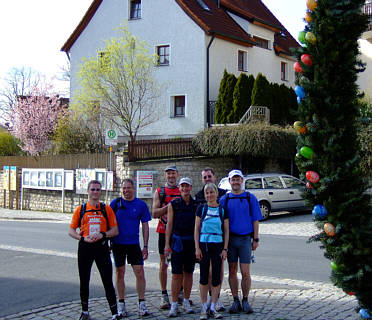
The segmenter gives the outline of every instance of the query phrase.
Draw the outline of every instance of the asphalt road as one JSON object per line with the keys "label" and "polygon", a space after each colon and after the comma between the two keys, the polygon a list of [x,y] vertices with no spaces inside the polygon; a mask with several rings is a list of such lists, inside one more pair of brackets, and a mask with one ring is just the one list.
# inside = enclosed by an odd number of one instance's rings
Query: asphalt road
{"label": "asphalt road", "polygon": [[[68,225],[64,223],[17,221],[0,221],[0,317],[18,312],[51,304],[79,299],[79,290],[76,255],[77,241],[67,236]],[[329,262],[323,255],[317,244],[306,244],[307,237],[291,236],[262,235],[259,248],[256,253],[256,262],[252,267],[252,274],[274,278],[283,278],[310,281],[329,282]],[[157,236],[154,229],[151,229],[149,246],[150,256],[146,264],[147,291],[159,290],[157,265],[158,261],[157,248]],[[102,297],[104,293],[97,269],[93,267],[91,280],[90,297]],[[127,293],[135,293],[135,281],[129,266],[126,277]],[[254,282],[252,286],[263,288],[274,288],[280,286],[274,281]],[[198,274],[194,275],[194,289],[198,287]],[[223,287],[227,288],[228,284],[226,280]]]}

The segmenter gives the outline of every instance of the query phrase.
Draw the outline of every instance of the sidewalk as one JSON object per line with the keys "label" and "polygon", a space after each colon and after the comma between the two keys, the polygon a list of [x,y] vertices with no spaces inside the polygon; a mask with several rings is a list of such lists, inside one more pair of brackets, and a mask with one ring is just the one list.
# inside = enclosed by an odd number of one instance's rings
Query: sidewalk
{"label": "sidewalk", "polygon": [[[347,295],[337,288],[327,283],[302,281],[286,279],[281,279],[259,276],[252,276],[253,282],[260,282],[260,289],[252,289],[249,296],[249,300],[254,310],[253,315],[242,314],[230,315],[227,311],[223,313],[224,319],[276,320],[349,320],[360,319],[355,310],[357,303],[355,298]],[[80,301],[69,301],[67,296],[66,301],[59,304],[51,305],[0,318],[0,320],[11,319],[21,320],[26,319],[42,320],[57,319],[78,319],[81,311]],[[269,220],[260,225],[260,232],[264,234],[271,234],[309,236],[317,231],[311,220],[311,216],[306,215],[296,219],[296,224],[291,224],[291,217],[274,221]],[[69,223],[72,214],[13,210],[0,208],[0,219],[16,219],[50,221],[65,223]],[[111,319],[110,313],[106,299],[103,297],[90,300],[90,314],[94,320]],[[146,292],[147,305],[151,314],[147,319],[168,319],[166,310],[161,312],[158,308],[160,296],[158,292]],[[137,310],[138,299],[136,295],[128,295],[126,304],[130,315],[126,319],[140,319]],[[191,297],[195,304],[196,315],[188,315],[181,312],[177,319],[199,319],[200,305],[199,291],[193,289]],[[221,291],[221,300],[225,306],[231,305],[232,299],[229,290],[225,289]],[[279,288],[272,288],[273,283],[277,284]],[[270,283],[269,288],[265,288],[265,283]]]}

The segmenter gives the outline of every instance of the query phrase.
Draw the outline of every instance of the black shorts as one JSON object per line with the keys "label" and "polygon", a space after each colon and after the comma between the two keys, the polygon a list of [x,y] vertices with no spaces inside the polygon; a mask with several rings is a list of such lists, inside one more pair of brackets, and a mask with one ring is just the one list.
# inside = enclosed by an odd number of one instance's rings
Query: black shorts
{"label": "black shorts", "polygon": [[166,237],[165,233],[158,233],[158,250],[159,254],[164,255],[164,251],[166,239]]}
{"label": "black shorts", "polygon": [[112,249],[116,268],[117,267],[121,267],[125,265],[126,259],[128,264],[135,265],[144,265],[142,252],[139,244],[113,244],[113,248]]}
{"label": "black shorts", "polygon": [[172,251],[171,259],[172,273],[173,274],[183,274],[183,272],[192,273],[194,272],[196,258],[195,253],[195,244],[194,240],[183,240],[182,242],[183,246],[183,250],[179,253]]}

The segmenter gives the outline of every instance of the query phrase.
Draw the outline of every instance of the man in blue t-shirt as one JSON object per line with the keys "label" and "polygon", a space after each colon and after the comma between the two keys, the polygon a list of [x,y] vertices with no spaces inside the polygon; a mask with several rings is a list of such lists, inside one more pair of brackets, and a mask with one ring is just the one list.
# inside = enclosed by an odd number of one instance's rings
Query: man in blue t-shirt
{"label": "man in blue t-shirt", "polygon": [[[148,208],[145,202],[135,197],[134,181],[130,179],[124,179],[122,187],[123,196],[112,201],[110,205],[115,212],[119,230],[119,235],[113,238],[113,252],[116,269],[116,283],[119,299],[118,312],[119,316],[127,316],[125,305],[125,284],[124,280],[125,270],[125,262],[131,263],[136,279],[136,286],[139,299],[139,312],[140,316],[148,316],[149,312],[146,306],[145,299],[145,293],[146,283],[143,265],[148,256],[148,251],[149,229],[148,222],[151,218]],[[143,246],[143,250],[141,250],[139,238],[139,233],[140,221],[142,224]]]}
{"label": "man in blue t-shirt", "polygon": [[[229,267],[229,284],[234,300],[229,310],[230,313],[236,313],[242,310],[246,313],[254,312],[248,302],[248,297],[251,284],[250,267],[252,250],[256,250],[259,244],[259,239],[258,235],[259,227],[259,222],[262,218],[260,207],[256,197],[242,189],[243,181],[243,173],[239,170],[231,170],[228,176],[232,191],[223,196],[220,200],[220,204],[229,212],[229,228],[230,234],[227,258]],[[240,263],[240,269],[242,277],[241,284],[243,297],[241,306],[238,292],[239,284],[237,274],[238,270],[238,259]]]}

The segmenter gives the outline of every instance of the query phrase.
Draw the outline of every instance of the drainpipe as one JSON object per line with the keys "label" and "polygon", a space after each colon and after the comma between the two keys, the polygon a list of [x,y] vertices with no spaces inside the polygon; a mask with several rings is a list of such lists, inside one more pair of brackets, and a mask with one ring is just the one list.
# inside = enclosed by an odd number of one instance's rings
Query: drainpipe
{"label": "drainpipe", "polygon": [[67,51],[65,52],[68,59],[70,62],[70,57],[68,52]]}
{"label": "drainpipe", "polygon": [[215,37],[215,33],[213,33],[209,43],[207,47],[206,54],[207,58],[206,65],[206,94],[207,112],[207,120],[208,128],[211,124],[210,114],[209,95],[209,50],[212,43]]}

